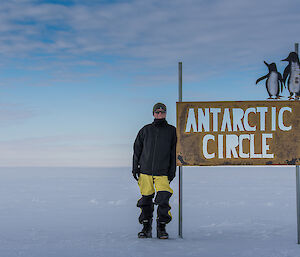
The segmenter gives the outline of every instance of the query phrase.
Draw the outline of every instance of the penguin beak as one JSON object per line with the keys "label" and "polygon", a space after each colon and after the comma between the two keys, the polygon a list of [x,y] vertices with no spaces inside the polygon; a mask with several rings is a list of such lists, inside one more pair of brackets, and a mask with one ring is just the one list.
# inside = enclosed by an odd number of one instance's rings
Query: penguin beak
{"label": "penguin beak", "polygon": [[265,65],[269,67],[269,64],[268,63],[264,61]]}
{"label": "penguin beak", "polygon": [[289,61],[287,57],[286,59],[280,60],[283,61]]}

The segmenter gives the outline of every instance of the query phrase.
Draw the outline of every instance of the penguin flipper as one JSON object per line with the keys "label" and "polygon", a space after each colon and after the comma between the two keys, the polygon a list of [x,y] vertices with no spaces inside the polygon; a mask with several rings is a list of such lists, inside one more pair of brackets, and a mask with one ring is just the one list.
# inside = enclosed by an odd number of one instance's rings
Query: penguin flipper
{"label": "penguin flipper", "polygon": [[268,74],[256,80],[256,84],[260,81],[265,79],[268,78]]}
{"label": "penguin flipper", "polygon": [[286,80],[290,72],[290,63],[285,69],[283,75],[283,80],[284,86],[286,81]]}

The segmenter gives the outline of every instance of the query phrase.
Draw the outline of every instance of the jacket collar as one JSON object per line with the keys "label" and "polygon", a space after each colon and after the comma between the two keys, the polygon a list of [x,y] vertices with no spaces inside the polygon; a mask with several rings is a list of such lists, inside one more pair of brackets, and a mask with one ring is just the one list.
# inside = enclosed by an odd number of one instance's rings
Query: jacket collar
{"label": "jacket collar", "polygon": [[163,127],[167,125],[168,124],[166,120],[167,119],[153,119],[155,120],[151,123],[156,127]]}

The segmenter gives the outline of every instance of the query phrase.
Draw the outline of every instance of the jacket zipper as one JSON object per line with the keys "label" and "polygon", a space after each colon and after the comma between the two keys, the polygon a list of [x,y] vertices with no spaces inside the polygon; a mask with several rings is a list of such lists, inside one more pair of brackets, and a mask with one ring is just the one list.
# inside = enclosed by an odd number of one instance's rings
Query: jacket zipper
{"label": "jacket zipper", "polygon": [[156,151],[156,144],[158,136],[158,129],[155,129],[155,134],[156,132],[155,139],[154,150],[152,164],[152,177],[153,177],[154,163],[154,159]]}

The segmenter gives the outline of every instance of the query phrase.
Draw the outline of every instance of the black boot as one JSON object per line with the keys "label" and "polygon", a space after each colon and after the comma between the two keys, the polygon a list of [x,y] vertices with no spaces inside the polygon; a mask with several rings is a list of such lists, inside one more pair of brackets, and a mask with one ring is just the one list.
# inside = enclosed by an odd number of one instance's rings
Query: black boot
{"label": "black boot", "polygon": [[141,238],[152,238],[152,219],[150,220],[145,220],[142,222],[143,226],[143,227],[142,231],[138,233],[138,237]]}
{"label": "black boot", "polygon": [[166,224],[164,223],[157,222],[157,238],[162,239],[168,239],[169,237],[168,233],[167,233],[165,228],[166,226]]}

